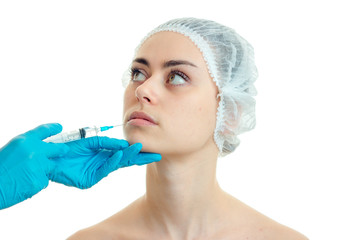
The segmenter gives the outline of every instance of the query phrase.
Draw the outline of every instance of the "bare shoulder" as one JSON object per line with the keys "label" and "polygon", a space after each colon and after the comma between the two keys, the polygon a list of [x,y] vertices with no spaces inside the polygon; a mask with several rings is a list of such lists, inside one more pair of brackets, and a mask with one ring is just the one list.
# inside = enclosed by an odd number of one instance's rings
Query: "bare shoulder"
{"label": "bare shoulder", "polygon": [[295,230],[276,222],[271,219],[269,219],[265,216],[258,219],[253,219],[254,221],[249,220],[249,224],[243,224],[239,225],[233,229],[230,239],[241,239],[262,240],[308,240],[308,238],[302,234]]}
{"label": "bare shoulder", "polygon": [[[143,235],[139,235],[139,232],[132,228],[129,229],[127,224],[119,225],[115,225],[109,222],[108,218],[106,221],[97,225],[78,231],[74,235],[70,236],[67,240],[99,240],[97,239],[106,240],[125,240],[146,239]],[[143,236],[140,239],[139,236]]]}
{"label": "bare shoulder", "polygon": [[308,240],[308,238],[302,234],[288,227],[272,221],[271,220],[268,222],[264,222],[262,221],[255,224],[251,224],[245,225],[241,224],[234,227],[228,231],[223,235],[221,239],[238,240],[238,239],[261,240]]}
{"label": "bare shoulder", "polygon": [[77,232],[68,238],[67,240],[95,240],[97,239],[110,240],[114,239],[110,232],[105,228],[101,226],[97,225],[91,227],[84,229],[83,229]]}
{"label": "bare shoulder", "polygon": [[126,222],[118,222],[114,221],[114,215],[102,222],[90,227],[80,230],[71,236],[66,240],[99,240],[97,239],[106,240],[115,240],[119,239],[123,240],[132,239],[137,239],[131,234],[128,233],[137,233],[133,230],[129,231],[129,224],[126,224]]}
{"label": "bare shoulder", "polygon": [[141,215],[139,214],[137,204],[138,200],[137,200],[119,212],[99,223],[95,225],[77,232],[66,240],[93,240],[97,239],[108,240],[115,240],[119,239],[124,240],[141,239],[145,239],[142,231],[136,227],[141,226]]}
{"label": "bare shoulder", "polygon": [[272,223],[262,229],[258,229],[260,230],[260,239],[264,239],[285,240],[308,240],[308,238],[302,234],[286,226],[282,225],[278,223]]}
{"label": "bare shoulder", "polygon": [[229,214],[228,219],[231,223],[232,221],[231,228],[226,232],[230,233],[229,239],[242,239],[265,240],[307,240],[309,239],[297,231],[279,223],[266,216],[238,200],[234,198],[231,204],[229,204],[232,208],[233,211]]}

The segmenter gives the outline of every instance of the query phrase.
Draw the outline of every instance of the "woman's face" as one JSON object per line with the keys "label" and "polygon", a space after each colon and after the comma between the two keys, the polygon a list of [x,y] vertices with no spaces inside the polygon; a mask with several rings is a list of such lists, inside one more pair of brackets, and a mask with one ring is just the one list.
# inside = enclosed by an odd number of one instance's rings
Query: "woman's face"
{"label": "woman's face", "polygon": [[160,32],[153,35],[145,41],[138,51],[132,64],[132,77],[125,91],[124,100],[124,135],[131,145],[140,141],[143,145],[142,152],[154,152],[169,156],[183,154],[189,154],[209,145],[216,147],[213,137],[216,121],[216,114],[218,103],[216,96],[218,92],[215,84],[208,73],[206,64],[200,51],[189,38],[179,33],[171,32]]}

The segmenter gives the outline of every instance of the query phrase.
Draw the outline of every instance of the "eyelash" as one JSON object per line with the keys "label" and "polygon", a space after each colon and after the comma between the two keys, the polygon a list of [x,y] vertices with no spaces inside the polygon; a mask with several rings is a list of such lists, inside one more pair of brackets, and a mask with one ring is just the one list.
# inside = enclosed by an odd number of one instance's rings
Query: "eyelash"
{"label": "eyelash", "polygon": [[[172,69],[170,73],[169,72],[168,77],[169,79],[170,75],[174,74],[178,75],[183,78],[186,82],[190,81],[190,79],[186,74],[181,71],[177,69]],[[131,79],[133,78],[136,73],[140,73],[146,75],[139,70],[139,69],[134,67],[133,69],[132,67],[130,71],[131,75]],[[174,86],[179,86],[184,85],[186,84],[177,84]]]}
{"label": "eyelash", "polygon": [[137,68],[131,68],[130,72],[131,78],[132,79],[136,73],[140,73],[144,74]]}

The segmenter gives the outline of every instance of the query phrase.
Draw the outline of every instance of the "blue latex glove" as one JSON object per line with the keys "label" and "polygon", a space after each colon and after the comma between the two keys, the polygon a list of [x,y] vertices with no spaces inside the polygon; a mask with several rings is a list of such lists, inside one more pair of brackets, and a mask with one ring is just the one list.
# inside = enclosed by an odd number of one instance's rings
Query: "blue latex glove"
{"label": "blue latex glove", "polygon": [[128,143],[125,140],[113,139],[105,137],[96,137],[84,139],[64,144],[45,143],[41,140],[61,132],[62,128],[60,124],[44,124],[26,133],[16,137],[0,150],[0,209],[6,208],[22,201],[34,195],[48,186],[49,179],[70,186],[78,187],[83,189],[91,187],[111,172],[119,168],[134,165],[141,165],[160,160],[161,156],[159,154],[147,153],[140,153],[142,145],[138,143],[128,147]]}
{"label": "blue latex glove", "polygon": [[48,186],[49,181],[48,176],[50,169],[49,158],[62,156],[69,151],[69,147],[64,144],[52,144],[43,142],[42,140],[50,136],[61,132],[62,128],[60,124],[45,124],[18,136],[13,139],[6,145],[0,149],[0,209],[7,208],[32,196]]}
{"label": "blue latex glove", "polygon": [[156,161],[160,161],[161,155],[153,153],[139,153],[143,145],[140,143],[129,146],[128,141],[105,137],[91,137],[67,143],[65,144],[70,147],[70,151],[65,155],[61,157],[53,158],[51,170],[49,176],[52,181],[79,188],[84,189],[91,187],[112,172],[120,168],[135,165],[141,165],[150,163]]}

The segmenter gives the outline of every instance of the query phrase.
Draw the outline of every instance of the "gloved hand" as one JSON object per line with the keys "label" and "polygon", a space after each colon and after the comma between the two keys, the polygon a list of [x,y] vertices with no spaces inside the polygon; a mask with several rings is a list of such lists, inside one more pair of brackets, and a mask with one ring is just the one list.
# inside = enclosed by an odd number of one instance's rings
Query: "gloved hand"
{"label": "gloved hand", "polygon": [[141,165],[160,160],[162,156],[152,153],[139,153],[142,147],[140,143],[135,144],[129,147],[125,140],[113,139],[105,137],[95,137],[76,141],[64,144],[48,143],[41,141],[62,131],[61,124],[44,124],[30,131],[16,137],[12,140],[0,150],[0,209],[7,208],[32,196],[48,186],[49,179],[70,186],[81,188],[89,188],[113,171],[119,168],[134,165]]}
{"label": "gloved hand", "polygon": [[31,197],[48,186],[49,181],[48,176],[50,169],[49,158],[62,156],[69,151],[69,147],[64,144],[45,143],[42,140],[50,136],[61,132],[62,128],[60,124],[45,124],[18,136],[14,138],[6,145],[0,149],[0,209],[7,208],[28,198]]}
{"label": "gloved hand", "polygon": [[161,155],[153,153],[140,153],[142,146],[140,142],[129,146],[128,141],[105,137],[91,137],[67,143],[66,144],[71,149],[65,156],[53,158],[51,164],[51,169],[49,176],[52,181],[79,188],[84,189],[91,187],[109,174],[119,168],[135,165],[141,165],[150,163],[156,161],[160,161]]}

